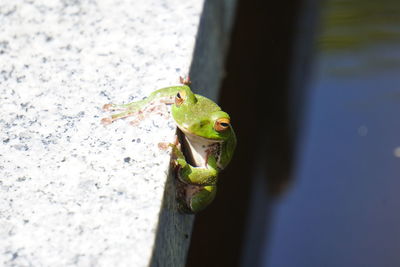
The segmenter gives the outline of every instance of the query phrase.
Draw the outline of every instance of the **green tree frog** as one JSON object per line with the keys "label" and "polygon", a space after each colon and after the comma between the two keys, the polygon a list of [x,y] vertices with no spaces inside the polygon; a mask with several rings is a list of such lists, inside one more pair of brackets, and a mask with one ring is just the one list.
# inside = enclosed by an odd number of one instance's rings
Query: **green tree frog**
{"label": "green tree frog", "polygon": [[172,105],[171,114],[178,128],[177,141],[173,144],[168,144],[172,149],[172,163],[175,167],[178,180],[178,199],[180,212],[195,213],[203,209],[212,202],[215,196],[217,187],[217,179],[219,172],[227,166],[233,155],[236,145],[236,137],[230,122],[230,116],[210,99],[193,93],[189,86],[191,81],[180,78],[182,85],[169,87],[155,91],[143,100],[122,105],[108,104],[104,105],[103,110],[122,110],[122,112],[102,119],[102,124],[108,124],[118,119],[133,116],[141,118],[148,112],[158,111],[158,105]]}

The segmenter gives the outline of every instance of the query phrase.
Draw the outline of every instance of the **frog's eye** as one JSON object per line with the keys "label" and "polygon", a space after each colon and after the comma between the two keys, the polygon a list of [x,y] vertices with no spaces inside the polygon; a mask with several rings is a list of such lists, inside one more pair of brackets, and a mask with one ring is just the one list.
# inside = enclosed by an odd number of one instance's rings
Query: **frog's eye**
{"label": "frog's eye", "polygon": [[178,92],[175,98],[175,104],[176,106],[180,106],[184,101],[186,97],[186,93],[185,91],[182,91]]}
{"label": "frog's eye", "polygon": [[227,130],[230,126],[230,119],[228,118],[221,118],[217,120],[216,121],[214,127],[215,130],[219,132]]}

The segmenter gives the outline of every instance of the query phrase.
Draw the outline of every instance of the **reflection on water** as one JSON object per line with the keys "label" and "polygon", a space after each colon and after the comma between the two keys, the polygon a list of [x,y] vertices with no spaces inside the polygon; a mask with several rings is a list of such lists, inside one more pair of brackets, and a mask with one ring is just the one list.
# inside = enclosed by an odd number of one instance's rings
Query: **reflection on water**
{"label": "reflection on water", "polygon": [[263,266],[333,266],[400,266],[400,160],[400,0],[375,1],[355,0],[327,0],[322,10],[321,25],[318,41],[319,49],[314,63],[308,111],[297,169],[292,189],[277,206],[269,243]]}
{"label": "reflection on water", "polygon": [[367,48],[382,44],[397,43],[400,39],[400,5],[398,0],[369,1],[361,0],[327,0],[322,8],[322,31],[318,39],[319,45],[324,52],[328,52],[337,51],[341,52]]}
{"label": "reflection on water", "polygon": [[391,69],[396,69],[400,67],[400,51],[399,47],[400,39],[400,2],[397,0],[373,1],[357,0],[331,0],[324,3],[322,10],[322,18],[320,32],[317,40],[319,48],[323,55],[328,56],[340,57],[340,60],[335,60],[337,65],[331,66],[330,71],[337,74],[344,75],[349,75],[362,74]]}

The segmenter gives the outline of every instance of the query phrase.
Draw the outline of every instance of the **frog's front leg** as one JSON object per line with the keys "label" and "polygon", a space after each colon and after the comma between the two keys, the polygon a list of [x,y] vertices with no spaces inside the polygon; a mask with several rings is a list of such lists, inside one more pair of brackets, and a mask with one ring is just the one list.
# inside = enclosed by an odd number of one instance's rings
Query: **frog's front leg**
{"label": "frog's front leg", "polygon": [[177,174],[178,177],[183,183],[197,185],[215,185],[217,180],[218,170],[216,160],[212,154],[207,157],[206,167],[198,167],[190,165],[186,160],[184,155],[177,145],[173,145],[173,150],[174,159],[173,161],[175,165],[178,169]]}

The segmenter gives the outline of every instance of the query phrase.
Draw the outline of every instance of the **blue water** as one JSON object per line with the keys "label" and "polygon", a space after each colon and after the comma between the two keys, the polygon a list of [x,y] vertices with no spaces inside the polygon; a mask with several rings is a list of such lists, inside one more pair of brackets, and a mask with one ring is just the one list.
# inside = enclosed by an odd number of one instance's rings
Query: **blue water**
{"label": "blue water", "polygon": [[275,204],[272,225],[267,237],[266,251],[262,265],[270,267],[317,267],[400,266],[400,42],[377,43],[364,48],[350,50],[322,51],[315,59],[312,80],[309,86],[308,108],[303,125],[302,140],[299,146],[294,182],[288,192]]}

